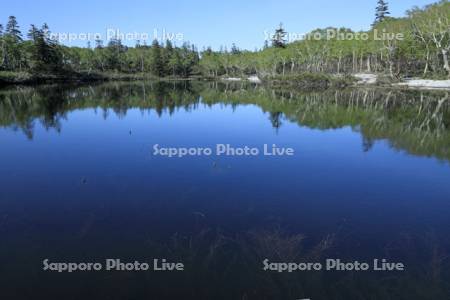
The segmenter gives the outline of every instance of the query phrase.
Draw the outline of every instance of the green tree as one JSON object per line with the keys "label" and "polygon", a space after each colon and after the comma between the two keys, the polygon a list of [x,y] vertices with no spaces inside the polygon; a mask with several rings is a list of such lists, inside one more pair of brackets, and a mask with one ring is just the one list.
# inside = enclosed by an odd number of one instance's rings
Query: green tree
{"label": "green tree", "polygon": [[95,41],[95,47],[93,57],[93,61],[92,63],[95,69],[105,72],[107,66],[106,65],[107,61],[104,47],[103,46],[103,42],[102,40],[97,38]]}
{"label": "green tree", "polygon": [[447,1],[441,1],[441,2],[431,5],[422,10],[416,10],[410,14],[412,14],[413,31],[414,35],[418,40],[419,44],[427,50],[427,63],[431,58],[431,53],[434,52],[435,58],[435,63],[439,68],[443,68],[450,77],[450,65],[449,61],[450,43],[450,3]]}
{"label": "green tree", "polygon": [[0,70],[4,68],[4,63],[6,58],[4,57],[6,56],[5,45],[3,35],[3,26],[4,25],[0,24]]}
{"label": "green tree", "polygon": [[151,73],[156,76],[160,77],[164,76],[164,73],[165,67],[163,63],[162,50],[158,40],[155,39],[152,43],[151,49],[150,68]]}
{"label": "green tree", "polygon": [[105,48],[106,68],[110,70],[119,71],[124,71],[125,54],[127,50],[128,49],[124,46],[119,38],[112,38],[109,42],[107,47]]}
{"label": "green tree", "polygon": [[172,74],[172,69],[169,65],[169,63],[171,59],[174,55],[174,49],[171,41],[167,39],[166,43],[165,48],[162,48],[162,61],[164,68],[164,75],[171,74]]}
{"label": "green tree", "polygon": [[8,69],[13,70],[17,68],[21,70],[22,68],[22,57],[21,48],[22,36],[16,17],[10,15],[8,22],[6,26],[6,30],[4,36],[5,49],[6,55],[4,59],[4,63]]}
{"label": "green tree", "polygon": [[233,43],[231,49],[231,54],[236,55],[236,54],[240,54],[241,52],[238,47],[237,47],[235,43]]}
{"label": "green tree", "polygon": [[61,53],[56,41],[50,38],[50,33],[47,24],[44,24],[40,30],[36,26],[32,25],[28,33],[28,37],[33,41],[33,45],[31,49],[31,67],[33,72],[40,72],[57,73],[62,71],[62,58]]}
{"label": "green tree", "polygon": [[376,12],[375,17],[376,15],[375,21],[373,25],[375,25],[385,20],[388,15],[390,15],[389,9],[387,1],[382,0],[378,0],[378,4],[376,8]]}
{"label": "green tree", "polygon": [[181,57],[179,51],[174,51],[170,58],[168,62],[168,67],[172,76],[177,76],[181,74],[182,70],[182,66]]}
{"label": "green tree", "polygon": [[14,42],[18,43],[22,41],[22,35],[17,21],[15,16],[10,16],[6,27],[6,33]]}
{"label": "green tree", "polygon": [[286,36],[287,36],[287,32],[284,30],[283,25],[284,24],[280,23],[279,28],[277,28],[272,38],[272,46],[276,47],[277,48],[285,48],[287,43]]}

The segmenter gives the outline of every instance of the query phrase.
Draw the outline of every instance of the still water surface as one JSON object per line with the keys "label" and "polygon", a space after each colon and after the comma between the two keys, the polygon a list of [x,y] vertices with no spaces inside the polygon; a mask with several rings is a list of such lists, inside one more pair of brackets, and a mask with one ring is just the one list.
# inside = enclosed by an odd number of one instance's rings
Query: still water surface
{"label": "still water surface", "polygon": [[[417,92],[374,90],[302,92],[236,84],[183,82],[179,83],[114,83],[92,86],[49,86],[0,90],[0,290],[4,299],[82,299],[345,299],[450,299],[450,102],[446,92]],[[125,262],[151,262],[155,258],[184,263],[185,272],[88,272],[58,273],[42,271],[44,258],[54,262],[103,262],[108,258],[118,258]],[[262,271],[265,258],[277,262],[323,262],[328,258],[365,262],[381,259],[405,264],[407,270],[400,272],[328,272],[324,271],[283,273]],[[205,156],[174,158],[153,155],[154,144],[164,147],[214,147],[218,144],[262,149],[264,144],[293,148],[294,156]]]}

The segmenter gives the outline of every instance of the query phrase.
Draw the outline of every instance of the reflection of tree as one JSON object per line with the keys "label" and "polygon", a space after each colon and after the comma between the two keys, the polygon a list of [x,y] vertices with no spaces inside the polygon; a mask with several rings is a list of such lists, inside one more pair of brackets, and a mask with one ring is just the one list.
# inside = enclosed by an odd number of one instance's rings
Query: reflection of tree
{"label": "reflection of tree", "polygon": [[364,136],[363,137],[363,151],[365,152],[369,152],[372,148],[374,144],[374,141],[371,139]]}
{"label": "reflection of tree", "polygon": [[269,113],[270,117],[269,118],[273,128],[275,128],[277,133],[282,124],[281,120],[282,116],[282,113],[280,112],[271,112]]}
{"label": "reflection of tree", "polygon": [[417,155],[435,156],[441,159],[450,160],[450,135],[449,128],[450,116],[449,101],[445,93],[428,91],[420,92],[391,90],[387,92],[378,90],[368,90],[328,91],[317,93],[296,92],[292,90],[275,90],[269,91],[263,88],[246,92],[237,90],[232,93],[229,86],[226,98],[219,92],[210,92],[204,100],[213,102],[217,98],[226,103],[255,104],[261,107],[264,111],[275,112],[282,112],[285,119],[313,128],[322,129],[332,129],[350,126],[356,131],[361,133],[363,141],[363,150],[370,150],[376,140],[387,140],[393,148],[404,150]]}
{"label": "reflection of tree", "polygon": [[101,108],[103,119],[107,118],[110,112],[114,112],[119,119],[124,118],[128,110],[132,108],[139,108],[145,110],[154,109],[160,114],[167,112],[172,113],[178,108],[184,108],[188,110],[195,106],[199,100],[199,95],[191,90],[190,83],[167,83],[161,82],[152,84],[144,88],[134,83],[126,84],[112,83],[96,86],[84,86],[80,87],[66,86],[42,86],[35,88],[26,88],[15,90],[8,90],[0,92],[0,126],[9,126],[16,130],[21,129],[29,139],[33,137],[34,122],[39,120],[44,128],[61,130],[61,120],[65,118],[67,113],[76,109]]}
{"label": "reflection of tree", "polygon": [[39,121],[46,130],[52,128],[58,131],[61,129],[60,120],[65,117],[67,110],[66,106],[68,102],[67,95],[67,90],[57,86],[52,87],[42,87],[34,89],[25,89],[19,88],[18,91],[2,93],[0,99],[0,125],[12,126],[14,130],[21,129],[30,140],[33,136],[34,125],[35,121]]}
{"label": "reflection of tree", "polygon": [[413,154],[439,157],[441,159],[450,160],[450,108],[448,94],[440,92],[427,92],[367,90],[328,91],[317,93],[298,92],[294,90],[269,90],[261,86],[214,82],[186,82],[120,83],[108,83],[103,85],[74,87],[52,86],[0,91],[0,126],[9,126],[16,130],[20,129],[31,139],[35,121],[42,123],[43,128],[61,130],[61,121],[71,110],[91,108],[95,109],[100,108],[105,119],[112,111],[120,118],[124,117],[129,109],[154,110],[160,116],[166,113],[171,115],[179,109],[187,111],[195,110],[200,104],[210,106],[218,104],[229,106],[234,109],[241,105],[256,105],[269,114],[269,119],[274,129],[279,129],[283,119],[313,128],[322,129],[333,129],[349,126],[362,135],[363,151],[369,151],[375,142],[382,139],[388,140],[392,148],[406,150]]}

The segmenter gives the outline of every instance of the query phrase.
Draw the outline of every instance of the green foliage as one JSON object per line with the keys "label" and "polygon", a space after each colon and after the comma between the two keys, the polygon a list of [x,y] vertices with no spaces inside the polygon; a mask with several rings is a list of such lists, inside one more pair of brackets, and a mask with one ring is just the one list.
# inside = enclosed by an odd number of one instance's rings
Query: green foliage
{"label": "green foliage", "polygon": [[51,39],[49,29],[45,23],[40,30],[33,25],[32,24],[28,36],[31,40],[33,44],[29,51],[30,55],[29,64],[33,73],[60,73],[62,70],[62,55],[57,42]]}
{"label": "green foliage", "polygon": [[105,62],[108,70],[118,71],[122,71],[127,67],[124,65],[125,59],[125,55],[127,48],[123,46],[121,40],[116,38],[112,38],[109,42],[107,47],[103,51]]}
{"label": "green foliage", "polygon": [[68,47],[60,45],[49,38],[47,25],[39,29],[32,25],[27,40],[23,40],[16,17],[10,17],[4,32],[0,26],[0,70],[51,73],[67,72],[71,73],[112,72],[129,74],[134,73],[150,74],[159,77],[187,77],[200,74],[206,77],[218,77],[223,76],[244,77],[255,74],[264,79],[280,75],[285,77],[299,74],[322,73],[342,75],[362,72],[381,73],[396,79],[406,76],[443,77],[450,75],[449,53],[450,49],[450,2],[443,1],[420,8],[412,8],[404,18],[390,18],[386,1],[379,0],[377,12],[377,20],[372,28],[366,32],[355,32],[347,28],[324,28],[311,31],[304,39],[291,43],[286,42],[286,32],[282,25],[275,32],[271,47],[266,43],[263,49],[255,52],[240,50],[234,43],[230,51],[225,50],[215,51],[209,48],[199,53],[195,47],[187,43],[175,48],[169,40],[165,44],[154,40],[151,46],[138,44],[134,47],[125,47],[119,39],[112,39],[104,46],[103,41],[97,40],[94,48]]}
{"label": "green foliage", "polygon": [[347,74],[364,72],[385,74],[396,80],[405,76],[436,76],[440,77],[444,74],[450,74],[450,70],[448,54],[450,50],[450,2],[444,1],[409,11],[407,17],[401,18],[394,18],[388,17],[389,12],[385,1],[379,1],[378,20],[371,30],[364,32],[355,32],[346,28],[331,28],[317,29],[310,32],[304,39],[288,44],[283,47],[264,47],[262,51],[234,53],[206,51],[202,52],[202,60],[200,65],[205,75],[212,76],[229,76],[242,77],[257,73],[261,78],[272,78],[278,75],[286,76],[293,74],[312,73]]}
{"label": "green foliage", "polygon": [[150,70],[152,74],[156,76],[161,77],[164,75],[164,67],[162,51],[159,44],[157,40],[153,40],[152,47],[150,63]]}
{"label": "green foliage", "polygon": [[286,37],[287,33],[284,29],[282,24],[280,23],[279,27],[280,28],[276,29],[275,33],[272,38],[272,46],[274,47],[281,48],[285,48],[287,43]]}
{"label": "green foliage", "polygon": [[14,16],[10,16],[8,22],[6,26],[6,35],[10,37],[15,43],[20,43],[18,42],[22,41],[22,35],[18,25],[18,23],[15,17]]}
{"label": "green foliage", "polygon": [[385,20],[388,15],[390,15],[390,14],[387,1],[382,0],[378,0],[378,4],[376,10],[376,16],[374,24],[374,26],[379,23]]}
{"label": "green foliage", "polygon": [[36,74],[66,74],[70,77],[76,72],[82,77],[86,74],[90,74],[95,72],[132,74],[139,73],[147,73],[159,77],[171,76],[178,77],[188,77],[198,72],[199,56],[195,48],[187,43],[181,47],[174,47],[171,42],[167,41],[165,47],[155,40],[151,46],[137,44],[136,47],[128,47],[122,44],[121,40],[117,38],[110,39],[105,47],[102,40],[96,40],[94,50],[89,46],[85,48],[59,45],[51,36],[48,26],[44,24],[40,29],[32,24],[27,35],[27,40],[23,40],[16,18],[10,16],[5,32],[0,24],[0,70],[15,71],[24,71]]}
{"label": "green foliage", "polygon": [[341,88],[349,86],[353,84],[357,80],[353,77],[348,75],[344,76],[333,76],[328,74],[318,73],[299,73],[301,74],[279,75],[271,76],[266,79],[269,79],[272,86],[277,87],[295,87],[305,89],[325,89],[333,87],[336,88]]}

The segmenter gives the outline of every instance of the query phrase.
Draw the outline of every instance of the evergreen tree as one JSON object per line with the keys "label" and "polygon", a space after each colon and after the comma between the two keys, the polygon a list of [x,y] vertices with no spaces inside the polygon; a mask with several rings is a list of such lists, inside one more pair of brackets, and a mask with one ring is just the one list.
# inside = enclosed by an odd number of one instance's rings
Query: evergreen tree
{"label": "evergreen tree", "polygon": [[203,51],[204,55],[212,55],[213,53],[211,46],[208,46],[204,52]]}
{"label": "evergreen tree", "polygon": [[160,77],[164,76],[164,68],[161,45],[160,47],[158,40],[157,42],[156,38],[152,43],[151,51],[150,68],[151,73],[156,76]]}
{"label": "evergreen tree", "polygon": [[166,43],[166,47],[165,47],[167,52],[170,53],[172,53],[173,49],[173,46],[171,41],[169,40],[167,40]]}
{"label": "evergreen tree", "polygon": [[95,41],[95,47],[96,49],[100,49],[103,48],[103,41],[101,39],[97,38]]}
{"label": "evergreen tree", "polygon": [[28,33],[27,36],[30,40],[35,41],[36,41],[37,37],[38,37],[38,31],[39,31],[37,27],[36,26],[32,24]]}
{"label": "evergreen tree", "polygon": [[240,54],[241,52],[238,48],[235,43],[233,43],[231,49],[231,53],[234,54]]}
{"label": "evergreen tree", "polygon": [[122,43],[122,41],[118,38],[113,38],[109,41],[108,45],[105,50],[106,50],[106,67],[111,70],[122,71],[123,67],[123,63],[125,62],[125,53],[127,49]]}
{"label": "evergreen tree", "polygon": [[175,76],[180,75],[180,74],[182,70],[182,66],[181,57],[179,51],[174,51],[171,57],[168,62],[168,67],[172,76]]}
{"label": "evergreen tree", "polygon": [[171,59],[174,55],[174,49],[171,41],[167,39],[166,43],[165,48],[160,50],[162,50],[162,61],[164,68],[164,75],[171,74],[172,74],[173,69],[169,65],[169,63]]}
{"label": "evergreen tree", "polygon": [[17,69],[22,70],[22,54],[21,50],[22,35],[20,30],[16,19],[14,16],[10,16],[8,21],[4,35],[4,46],[3,46],[5,54],[3,56],[3,63],[7,69],[13,70]]}
{"label": "evergreen tree", "polygon": [[374,26],[381,22],[389,15],[390,15],[389,9],[387,1],[382,0],[378,0],[378,4],[376,10],[376,16],[375,21],[373,25]]}
{"label": "evergreen tree", "polygon": [[6,27],[6,34],[16,43],[18,43],[22,41],[22,35],[15,16],[10,16]]}
{"label": "evergreen tree", "polygon": [[41,73],[42,72],[59,73],[62,69],[62,57],[56,42],[50,38],[50,34],[48,26],[45,23],[40,30],[36,26],[32,25],[28,33],[28,37],[33,41],[33,46],[31,50],[31,57],[32,71]]}
{"label": "evergreen tree", "polygon": [[6,55],[5,47],[4,43],[3,34],[3,26],[4,25],[0,24],[0,70],[3,69]]}
{"label": "evergreen tree", "polygon": [[278,29],[276,29],[275,33],[272,38],[272,45],[277,48],[285,48],[287,43],[286,37],[287,33],[284,29],[282,24],[281,22]]}

